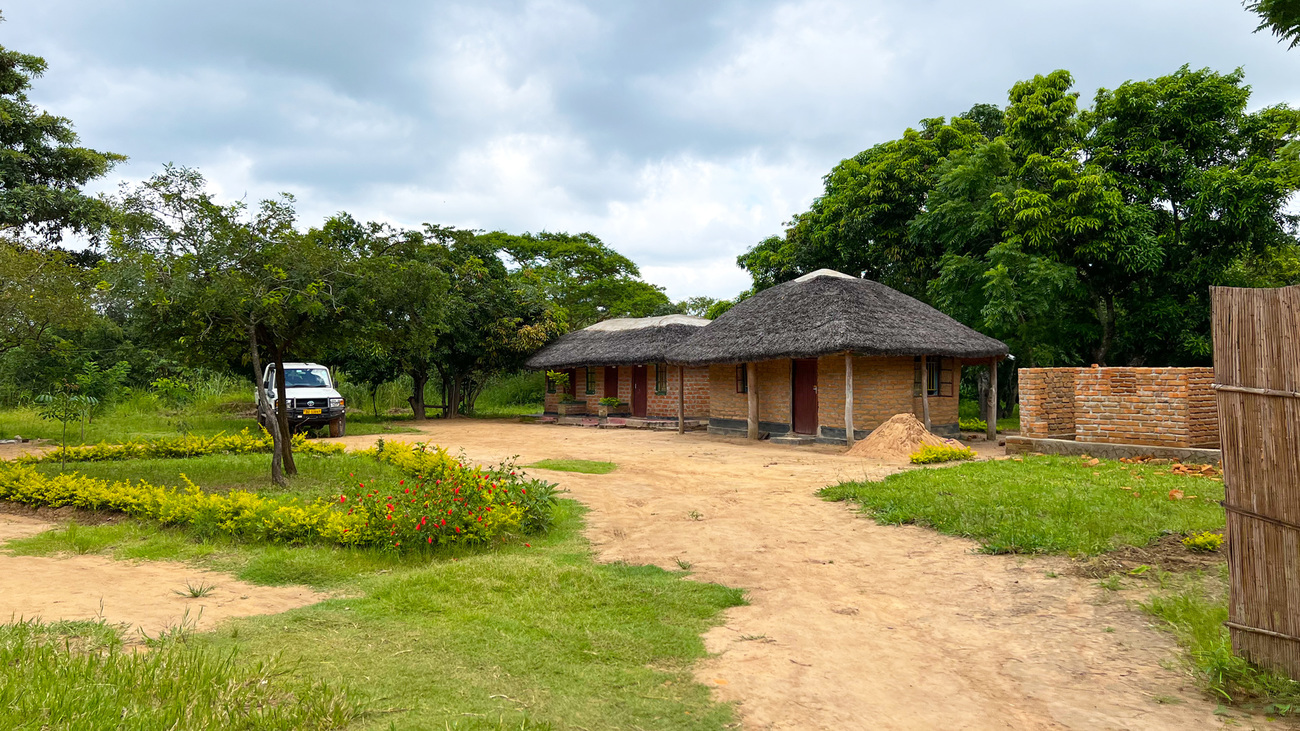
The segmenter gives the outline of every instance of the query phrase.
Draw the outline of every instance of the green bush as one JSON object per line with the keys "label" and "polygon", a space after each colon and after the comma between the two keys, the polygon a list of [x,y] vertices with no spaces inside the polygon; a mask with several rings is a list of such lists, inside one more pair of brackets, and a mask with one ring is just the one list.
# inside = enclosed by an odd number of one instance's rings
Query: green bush
{"label": "green bush", "polygon": [[970,431],[983,432],[987,430],[987,421],[979,418],[961,418],[959,421],[959,429],[963,431]]}
{"label": "green bush", "polygon": [[911,463],[916,464],[941,463],[950,461],[975,459],[976,454],[968,447],[945,444],[943,445],[924,445],[916,452],[910,456]]}
{"label": "green bush", "polygon": [[534,532],[548,529],[555,504],[553,486],[525,478],[508,462],[489,468],[468,465],[436,447],[398,445],[363,452],[392,463],[409,476],[396,482],[359,483],[333,500],[306,503],[292,498],[272,499],[241,489],[219,494],[206,493],[181,474],[186,487],[179,489],[134,482],[100,480],[75,473],[46,476],[28,464],[0,463],[0,498],[34,506],[60,507],[70,506],[91,510],[109,510],[194,530],[201,535],[226,535],[241,539],[293,543],[317,542],[409,548],[417,544],[483,543],[519,532]]}
{"label": "green bush", "polygon": [[1200,553],[1209,553],[1217,551],[1224,542],[1223,536],[1216,533],[1208,532],[1200,532],[1191,534],[1183,538],[1181,542],[1189,551]]}
{"label": "green bush", "polygon": [[[259,435],[252,435],[247,428],[236,434],[219,433],[211,437],[187,435],[113,444],[109,443],[68,448],[66,452],[66,462],[90,462],[161,458],[186,458],[219,454],[271,453],[273,442],[269,434],[263,429]],[[322,455],[342,454],[346,449],[344,445],[336,442],[316,442],[307,440],[305,435],[299,434],[291,437],[295,453]],[[52,452],[42,455],[27,455],[18,460],[27,463],[58,461],[64,458],[64,453]]]}

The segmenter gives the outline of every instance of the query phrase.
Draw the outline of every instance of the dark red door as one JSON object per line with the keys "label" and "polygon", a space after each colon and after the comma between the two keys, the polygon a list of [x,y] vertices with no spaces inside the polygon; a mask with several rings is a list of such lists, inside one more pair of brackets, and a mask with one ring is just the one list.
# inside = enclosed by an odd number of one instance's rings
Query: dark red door
{"label": "dark red door", "polygon": [[645,417],[647,413],[647,367],[643,365],[637,365],[632,368],[632,416],[637,417]]}
{"label": "dark red door", "polygon": [[619,397],[618,388],[618,367],[604,367],[604,396],[610,398],[615,398]]}
{"label": "dark red door", "polygon": [[817,369],[818,360],[814,359],[794,359],[793,364],[793,373],[792,426],[794,432],[801,434],[815,434],[818,426]]}

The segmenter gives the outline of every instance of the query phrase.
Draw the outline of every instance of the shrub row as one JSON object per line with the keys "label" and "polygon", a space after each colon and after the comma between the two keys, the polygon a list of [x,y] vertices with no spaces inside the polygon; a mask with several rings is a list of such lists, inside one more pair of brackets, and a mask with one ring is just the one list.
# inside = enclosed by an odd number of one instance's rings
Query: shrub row
{"label": "shrub row", "polygon": [[[127,442],[116,444],[106,443],[68,448],[65,455],[60,449],[39,456],[31,455],[20,457],[19,461],[31,463],[49,461],[87,462],[112,461],[147,458],[183,458],[221,454],[271,453],[273,439],[264,429],[257,436],[245,429],[237,434],[220,433],[210,437],[190,435]],[[302,433],[292,437],[294,453],[326,455],[342,454],[346,449],[343,444],[332,442],[309,441]]]}
{"label": "shrub row", "polygon": [[974,459],[976,456],[973,450],[968,447],[945,444],[941,445],[924,445],[916,452],[910,455],[910,463],[917,464],[940,463],[949,461]]}
{"label": "shrub row", "polygon": [[226,535],[240,539],[293,543],[315,542],[408,548],[418,545],[476,544],[549,528],[554,505],[554,486],[526,478],[508,462],[489,468],[468,465],[436,447],[399,445],[366,450],[376,458],[391,462],[410,475],[394,484],[359,484],[333,500],[307,503],[291,498],[270,498],[240,489],[216,495],[204,492],[182,475],[185,486],[179,489],[140,482],[109,481],[76,474],[44,475],[28,464],[0,463],[0,498],[34,506],[111,510],[169,525],[186,527],[202,535]]}

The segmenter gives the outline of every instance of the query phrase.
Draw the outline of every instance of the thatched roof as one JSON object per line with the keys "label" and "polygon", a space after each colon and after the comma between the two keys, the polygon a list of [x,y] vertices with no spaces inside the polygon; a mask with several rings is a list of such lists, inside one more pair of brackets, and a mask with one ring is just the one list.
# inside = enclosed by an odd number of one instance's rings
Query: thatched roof
{"label": "thatched roof", "polygon": [[666,352],[711,322],[703,318],[680,315],[669,315],[656,317],[611,319],[565,335],[548,345],[528,359],[526,366],[533,369],[548,369],[645,364],[665,361]]}
{"label": "thatched roof", "polygon": [[763,291],[743,301],[668,353],[669,362],[689,365],[750,362],[773,359],[815,357],[847,352],[865,355],[936,355],[969,358],[1007,355],[1008,347],[1002,342],[975,331],[930,306],[875,281],[857,278],[825,268]]}

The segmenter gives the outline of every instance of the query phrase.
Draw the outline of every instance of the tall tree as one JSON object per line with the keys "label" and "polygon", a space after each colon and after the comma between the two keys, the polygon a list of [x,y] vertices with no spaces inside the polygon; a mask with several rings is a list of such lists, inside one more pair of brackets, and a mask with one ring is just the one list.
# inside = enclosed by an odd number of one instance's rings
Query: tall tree
{"label": "tall tree", "polygon": [[1246,9],[1260,16],[1261,22],[1255,31],[1269,30],[1279,37],[1280,42],[1289,42],[1289,48],[1293,49],[1300,44],[1300,5],[1293,0],[1244,0]]}
{"label": "tall tree", "polygon": [[197,171],[169,166],[165,171],[122,196],[111,236],[114,263],[129,272],[118,280],[137,289],[132,298],[139,303],[138,314],[157,332],[166,334],[177,344],[177,356],[190,361],[226,362],[246,353],[263,413],[269,413],[260,384],[263,351],[276,364],[276,418],[267,422],[275,444],[271,467],[272,481],[284,485],[286,476],[295,474],[285,396],[284,363],[291,349],[312,348],[333,329],[334,289],[345,263],[338,250],[297,232],[291,197],[265,201],[253,212],[242,203],[217,204]]}
{"label": "tall tree", "polygon": [[59,241],[65,229],[93,233],[107,221],[109,209],[104,201],[86,195],[79,189],[93,179],[100,178],[125,157],[80,146],[70,120],[39,109],[28,99],[27,93],[33,81],[46,71],[45,59],[0,47],[0,233],[10,237],[33,236],[48,242]]}
{"label": "tall tree", "polygon": [[93,319],[91,300],[95,280],[91,272],[75,264],[67,252],[33,248],[18,242],[0,238],[0,355],[22,346],[38,345],[49,338],[55,329],[77,329],[88,325]]}

